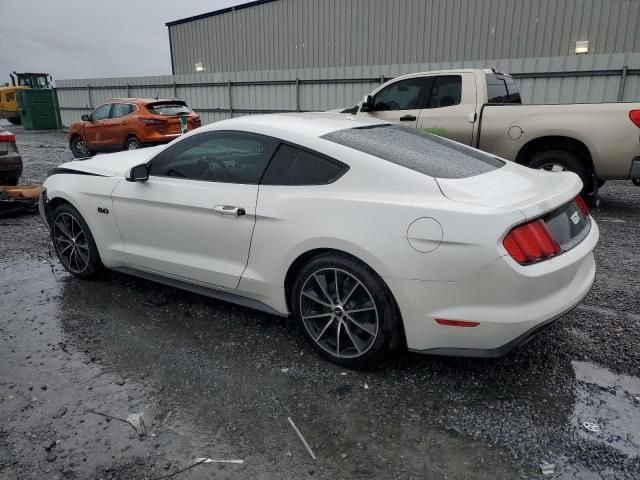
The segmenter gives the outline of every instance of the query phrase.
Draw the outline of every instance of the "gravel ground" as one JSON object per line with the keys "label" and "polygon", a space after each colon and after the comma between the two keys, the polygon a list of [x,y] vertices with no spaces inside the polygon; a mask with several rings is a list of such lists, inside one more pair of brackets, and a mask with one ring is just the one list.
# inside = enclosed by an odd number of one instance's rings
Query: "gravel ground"
{"label": "gravel ground", "polygon": [[[640,189],[627,182],[608,182],[602,189],[601,207],[594,213],[602,232],[596,254],[598,273],[595,286],[582,305],[506,358],[497,360],[445,359],[402,353],[370,372],[349,371],[319,359],[292,322],[112,272],[91,283],[70,277],[50,254],[47,230],[36,215],[0,219],[0,479],[164,479],[202,457],[245,462],[202,464],[171,477],[179,479],[422,478],[464,479],[541,478],[541,463],[555,464],[553,479],[640,478],[640,294],[637,271],[640,266]],[[24,182],[42,182],[48,169],[72,158],[63,133],[27,132],[13,126],[25,163]],[[138,436],[132,427],[120,420],[142,412],[147,435]],[[318,457],[314,462],[286,420],[291,416]],[[600,432],[586,431],[583,422],[597,423]]]}

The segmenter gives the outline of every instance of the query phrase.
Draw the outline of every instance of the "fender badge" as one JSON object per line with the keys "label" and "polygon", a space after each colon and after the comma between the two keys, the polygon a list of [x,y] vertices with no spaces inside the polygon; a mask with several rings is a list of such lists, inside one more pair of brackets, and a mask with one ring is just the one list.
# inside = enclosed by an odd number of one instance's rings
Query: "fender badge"
{"label": "fender badge", "polygon": [[98,207],[98,209],[97,209],[99,213],[108,214],[109,214],[109,210],[106,208]]}

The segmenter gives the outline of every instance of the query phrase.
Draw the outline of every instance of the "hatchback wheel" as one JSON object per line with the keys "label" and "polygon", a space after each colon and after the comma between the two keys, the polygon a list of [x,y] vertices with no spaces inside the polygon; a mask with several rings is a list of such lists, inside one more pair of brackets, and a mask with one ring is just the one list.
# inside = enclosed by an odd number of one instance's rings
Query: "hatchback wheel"
{"label": "hatchback wheel", "polygon": [[70,148],[75,158],[85,158],[91,155],[87,147],[85,140],[79,136],[75,136],[71,142]]}
{"label": "hatchback wheel", "polygon": [[126,150],[136,150],[142,148],[142,144],[138,138],[134,137],[131,137],[126,140],[125,147]]}
{"label": "hatchback wheel", "polygon": [[96,245],[88,226],[78,211],[68,204],[62,204],[55,209],[51,217],[51,235],[55,250],[64,268],[72,274],[81,278],[88,278],[94,276],[103,268]]}
{"label": "hatchback wheel", "polygon": [[315,348],[326,357],[335,362],[346,366],[356,368],[369,366],[380,361],[402,342],[403,332],[400,317],[390,292],[378,275],[366,266],[346,255],[328,254],[314,258],[300,271],[292,289],[292,306],[305,334]]}

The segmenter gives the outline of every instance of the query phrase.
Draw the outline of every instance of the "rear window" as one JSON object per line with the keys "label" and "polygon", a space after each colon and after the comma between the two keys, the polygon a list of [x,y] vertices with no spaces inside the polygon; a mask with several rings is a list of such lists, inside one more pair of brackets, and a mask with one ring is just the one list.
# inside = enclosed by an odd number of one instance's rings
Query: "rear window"
{"label": "rear window", "polygon": [[512,103],[521,104],[522,102],[518,88],[513,78],[507,75],[495,74],[491,73],[486,75],[488,95],[488,103]]}
{"label": "rear window", "polygon": [[153,103],[146,106],[146,107],[151,113],[164,116],[174,116],[184,114],[189,114],[193,112],[186,104],[179,102],[172,102],[170,103]]}
{"label": "rear window", "polygon": [[501,167],[506,163],[495,157],[434,135],[397,125],[377,125],[372,127],[360,127],[336,131],[326,135],[322,138],[383,159],[426,175],[437,178],[465,178],[489,172]]}

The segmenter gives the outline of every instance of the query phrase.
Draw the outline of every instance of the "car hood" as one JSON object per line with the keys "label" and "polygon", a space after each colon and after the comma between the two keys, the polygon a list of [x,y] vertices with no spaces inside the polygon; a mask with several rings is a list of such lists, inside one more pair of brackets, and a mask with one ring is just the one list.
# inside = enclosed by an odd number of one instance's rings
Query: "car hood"
{"label": "car hood", "polygon": [[135,166],[146,162],[166,147],[165,144],[161,146],[125,151],[109,154],[101,154],[90,158],[67,162],[59,167],[103,176],[123,176],[127,175],[130,169]]}
{"label": "car hood", "polygon": [[542,170],[535,170],[507,161],[504,166],[488,173],[461,179],[447,179],[437,178],[436,180],[444,196],[454,201],[493,208],[508,209],[518,208],[527,219],[536,218],[574,199],[580,192],[583,186],[581,180],[576,174],[569,172],[550,172]]}

